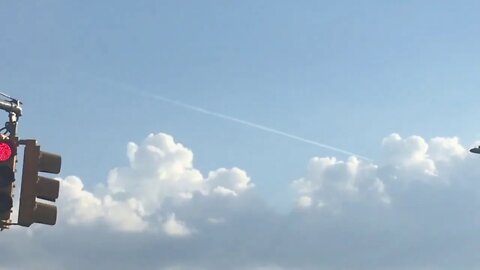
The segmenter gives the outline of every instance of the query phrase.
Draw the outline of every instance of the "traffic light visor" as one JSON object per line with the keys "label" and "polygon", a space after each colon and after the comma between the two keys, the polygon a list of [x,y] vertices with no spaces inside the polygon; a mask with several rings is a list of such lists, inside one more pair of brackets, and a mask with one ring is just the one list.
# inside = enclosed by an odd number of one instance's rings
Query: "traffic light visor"
{"label": "traffic light visor", "polygon": [[10,143],[9,143],[5,141],[1,141],[0,144],[0,162],[6,161],[10,159],[12,157],[13,153],[13,148]]}

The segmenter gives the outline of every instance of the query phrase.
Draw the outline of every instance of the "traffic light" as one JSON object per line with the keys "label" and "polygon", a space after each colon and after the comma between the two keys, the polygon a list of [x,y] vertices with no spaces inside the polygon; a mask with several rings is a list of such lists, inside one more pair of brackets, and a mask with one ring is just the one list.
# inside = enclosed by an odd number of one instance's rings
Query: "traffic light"
{"label": "traffic light", "polygon": [[2,230],[10,221],[10,216],[12,209],[13,205],[12,190],[14,185],[15,177],[16,156],[17,142],[16,138],[11,139],[4,135],[0,135],[0,217]]}
{"label": "traffic light", "polygon": [[54,225],[56,222],[57,210],[55,205],[38,201],[37,198],[53,202],[58,198],[60,181],[38,175],[42,172],[58,174],[61,168],[61,156],[41,151],[39,146],[36,140],[21,140],[20,143],[25,145],[22,179],[19,210],[18,221],[19,225],[27,227],[34,223],[40,223],[50,225]]}

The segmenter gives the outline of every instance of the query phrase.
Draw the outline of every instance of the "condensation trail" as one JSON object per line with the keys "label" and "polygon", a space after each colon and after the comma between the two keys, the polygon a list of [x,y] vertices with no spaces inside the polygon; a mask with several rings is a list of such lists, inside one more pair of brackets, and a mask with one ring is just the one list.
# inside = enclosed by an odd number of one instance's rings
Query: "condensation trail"
{"label": "condensation trail", "polygon": [[312,140],[308,139],[292,134],[272,128],[262,125],[247,121],[223,114],[207,110],[202,108],[178,101],[161,96],[143,92],[144,95],[173,105],[204,114],[212,116],[243,125],[270,133],[282,136],[301,142],[305,143],[336,152],[348,155],[352,155],[367,161],[371,161],[371,159],[339,148],[328,145]]}

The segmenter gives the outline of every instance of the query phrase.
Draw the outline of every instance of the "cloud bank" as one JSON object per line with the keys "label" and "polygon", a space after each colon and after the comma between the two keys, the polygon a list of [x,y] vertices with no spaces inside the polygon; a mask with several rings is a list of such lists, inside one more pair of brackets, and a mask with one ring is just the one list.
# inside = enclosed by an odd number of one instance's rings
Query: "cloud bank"
{"label": "cloud bank", "polygon": [[82,180],[72,175],[62,179],[58,224],[54,227],[33,226],[29,229],[15,228],[1,234],[1,258],[5,269],[240,269],[439,269],[478,269],[480,262],[477,254],[480,247],[480,181],[479,157],[470,154],[457,138],[433,138],[429,140],[416,136],[403,138],[397,134],[388,135],[381,143],[381,159],[374,163],[351,157],[345,160],[339,160],[333,157],[314,157],[308,162],[304,176],[293,180],[291,186],[298,199],[288,214],[280,214],[263,200],[255,190],[255,185],[246,172],[239,168],[221,168],[204,174],[193,166],[193,152],[174,140],[172,136],[160,133],[150,135],[140,144],[131,142],[127,146],[128,166],[111,169],[107,179],[93,190],[86,190]]}

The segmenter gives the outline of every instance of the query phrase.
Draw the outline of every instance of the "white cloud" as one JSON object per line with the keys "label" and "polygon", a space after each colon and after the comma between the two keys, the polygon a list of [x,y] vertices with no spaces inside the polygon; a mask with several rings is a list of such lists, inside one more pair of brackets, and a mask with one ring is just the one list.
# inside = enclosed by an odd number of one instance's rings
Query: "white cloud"
{"label": "white cloud", "polygon": [[298,198],[297,203],[298,207],[303,208],[307,208],[311,206],[312,204],[312,198],[308,196],[302,196]]}
{"label": "white cloud", "polygon": [[91,193],[85,190],[82,181],[78,177],[72,176],[64,179],[61,183],[61,189],[59,201],[59,209],[63,217],[67,217],[67,222],[74,224],[90,223],[97,219],[103,215],[102,206],[102,201]]}
{"label": "white cloud", "polygon": [[436,137],[431,139],[429,145],[429,149],[428,153],[430,157],[434,160],[438,162],[443,161],[447,162],[456,159],[464,159],[468,156],[468,151],[461,145],[457,137],[449,138]]}
{"label": "white cloud", "polygon": [[418,136],[403,138],[397,134],[388,135],[381,144],[382,158],[375,162],[365,162],[353,157],[343,160],[331,157],[314,157],[308,162],[305,176],[293,181],[292,186],[297,195],[296,206],[290,213],[279,214],[259,197],[248,174],[239,168],[226,169],[222,168],[203,174],[193,166],[193,153],[166,134],[151,134],[141,144],[129,143],[127,147],[128,166],[113,168],[105,182],[92,191],[86,190],[79,177],[67,177],[62,180],[60,198],[57,204],[59,209],[59,223],[54,227],[34,225],[33,229],[16,228],[3,233],[0,243],[5,269],[30,269],[35,265],[47,269],[218,269],[283,269],[287,270],[336,269],[479,269],[477,252],[480,248],[480,157],[470,154],[457,138],[434,138],[428,141]]}
{"label": "white cloud", "polygon": [[335,212],[341,211],[345,203],[362,203],[373,200],[379,201],[388,204],[390,200],[389,196],[382,181],[376,176],[378,167],[372,164],[361,161],[354,157],[350,157],[347,161],[339,161],[334,158],[312,158],[308,165],[306,176],[293,182],[293,186],[297,191],[299,195],[298,204],[301,207],[308,207],[312,206],[314,202],[323,209],[328,209]]}
{"label": "white cloud", "polygon": [[177,220],[175,214],[171,214],[168,218],[163,224],[163,229],[167,234],[171,236],[182,237],[187,236],[191,234],[191,230],[186,226],[184,222]]}
{"label": "white cloud", "polygon": [[[61,219],[71,225],[108,226],[114,231],[137,232],[148,230],[156,231],[160,226],[167,235],[176,235],[189,234],[188,226],[183,222],[177,221],[177,216],[168,214],[173,204],[178,206],[187,203],[196,196],[202,196],[209,197],[217,195],[231,197],[237,197],[254,186],[245,172],[238,168],[227,169],[223,168],[210,172],[205,179],[199,171],[193,167],[193,153],[182,145],[175,142],[171,136],[161,133],[156,135],[151,134],[139,145],[131,142],[127,146],[127,155],[129,159],[129,166],[112,169],[105,184],[100,184],[94,192],[86,191],[82,182],[78,177],[67,177],[62,181],[61,194],[59,205]],[[164,207],[165,203],[169,203],[170,207]],[[163,218],[168,221],[162,223]]]}
{"label": "white cloud", "polygon": [[433,177],[437,175],[437,170],[434,161],[428,156],[429,145],[424,139],[418,136],[413,136],[403,139],[397,134],[392,134],[383,140],[382,146],[383,153],[382,160],[385,165],[390,165],[391,167],[399,172],[408,173],[408,175],[402,175],[406,180],[428,179],[430,176]]}
{"label": "white cloud", "polygon": [[129,143],[127,149],[127,155],[129,159],[129,166],[125,167],[116,168],[111,171],[107,181],[106,192],[116,198],[136,198],[148,214],[154,213],[161,208],[163,202],[168,198],[183,200],[189,196],[192,192],[208,192],[205,182],[201,173],[193,167],[192,163],[193,157],[193,153],[182,145],[174,142],[171,136],[164,134],[150,134],[142,144]]}
{"label": "white cloud", "polygon": [[225,188],[221,186],[217,186],[217,187],[213,189],[213,193],[214,193],[218,194],[222,196],[231,196],[236,197],[237,195],[237,193],[235,191]]}
{"label": "white cloud", "polygon": [[238,192],[242,192],[254,187],[245,171],[238,168],[232,168],[231,170],[223,169],[223,168],[209,173],[207,180],[209,187],[216,187],[220,186],[225,188],[231,190]]}

